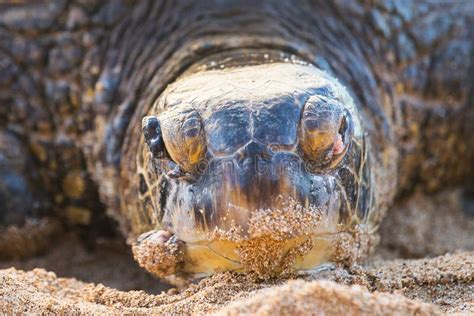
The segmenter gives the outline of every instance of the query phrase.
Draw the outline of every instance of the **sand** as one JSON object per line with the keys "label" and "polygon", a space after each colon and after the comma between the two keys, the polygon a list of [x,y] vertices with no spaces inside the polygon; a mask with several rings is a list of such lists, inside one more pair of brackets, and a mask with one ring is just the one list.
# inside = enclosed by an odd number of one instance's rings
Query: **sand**
{"label": "sand", "polygon": [[146,273],[132,260],[130,251],[123,242],[111,240],[99,240],[93,250],[84,246],[74,232],[66,232],[51,245],[45,254],[33,258],[21,260],[0,261],[0,301],[0,311],[8,313],[28,312],[33,313],[136,314],[206,314],[211,313],[227,315],[248,314],[272,315],[280,314],[317,315],[359,315],[363,314],[386,315],[433,315],[445,313],[474,314],[474,217],[465,210],[473,205],[462,203],[460,191],[453,190],[430,198],[419,194],[393,208],[381,227],[382,241],[375,253],[365,261],[349,267],[335,266],[316,275],[289,279],[273,279],[257,282],[250,276],[225,273],[201,280],[184,289],[178,290],[163,284]]}

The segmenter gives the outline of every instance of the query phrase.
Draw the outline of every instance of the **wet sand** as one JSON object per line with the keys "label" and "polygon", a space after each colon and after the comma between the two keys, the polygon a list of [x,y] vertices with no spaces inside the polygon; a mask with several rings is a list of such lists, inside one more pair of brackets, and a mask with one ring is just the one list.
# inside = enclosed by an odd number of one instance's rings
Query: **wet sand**
{"label": "wet sand", "polygon": [[93,250],[86,248],[73,233],[66,234],[53,243],[46,254],[26,260],[0,261],[0,301],[0,310],[4,312],[59,313],[79,312],[89,314],[132,313],[136,314],[159,313],[173,314],[178,313],[204,314],[211,313],[230,315],[257,313],[263,315],[296,313],[302,315],[326,314],[330,315],[347,314],[403,315],[407,314],[428,315],[447,312],[474,314],[474,217],[465,213],[469,205],[463,204],[458,191],[450,191],[431,197],[418,195],[392,209],[380,229],[382,240],[375,253],[363,263],[349,267],[338,266],[314,276],[256,282],[249,276],[224,273],[200,281],[180,291],[163,284],[140,269],[131,257],[129,249],[121,242],[106,240],[99,241]]}

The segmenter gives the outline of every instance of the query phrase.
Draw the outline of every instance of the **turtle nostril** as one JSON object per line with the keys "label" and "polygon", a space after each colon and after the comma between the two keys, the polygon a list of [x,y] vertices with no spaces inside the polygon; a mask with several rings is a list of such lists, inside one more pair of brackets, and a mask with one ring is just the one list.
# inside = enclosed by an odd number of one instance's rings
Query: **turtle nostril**
{"label": "turtle nostril", "polygon": [[239,166],[244,167],[261,162],[267,161],[271,160],[271,154],[266,146],[258,142],[252,141],[247,144],[241,148],[234,154],[234,158],[236,162],[237,162]]}

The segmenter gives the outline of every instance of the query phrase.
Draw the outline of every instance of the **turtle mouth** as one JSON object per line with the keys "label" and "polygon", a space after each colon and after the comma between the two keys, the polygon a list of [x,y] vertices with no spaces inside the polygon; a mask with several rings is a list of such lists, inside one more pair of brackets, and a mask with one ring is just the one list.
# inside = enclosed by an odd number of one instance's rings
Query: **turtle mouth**
{"label": "turtle mouth", "polygon": [[252,273],[260,279],[266,279],[278,276],[284,276],[292,274],[312,271],[324,264],[331,262],[332,253],[331,248],[338,233],[328,234],[319,235],[314,234],[283,240],[277,240],[267,236],[235,242],[224,240],[203,241],[186,244],[185,251],[185,271],[195,278],[207,276],[220,271],[248,272]]}
{"label": "turtle mouth", "polygon": [[253,212],[244,225],[235,224],[225,229],[217,227],[206,235],[206,239],[185,243],[185,271],[192,274],[196,277],[209,275],[219,271],[251,272],[260,279],[292,274],[296,272],[311,271],[323,264],[332,262],[335,254],[336,241],[341,239],[341,227],[338,223],[336,212],[326,212],[320,207],[305,207],[293,199],[289,199],[285,207],[274,209],[260,209]]}
{"label": "turtle mouth", "polygon": [[239,241],[233,241],[222,239],[208,240],[186,243],[184,251],[184,270],[188,276],[195,278],[206,277],[217,272],[228,271],[249,273],[258,279],[263,280],[278,277],[311,274],[334,266],[334,262],[345,262],[350,264],[360,259],[372,250],[373,245],[377,243],[376,237],[364,224],[350,230],[344,229],[336,232],[316,233],[297,236],[287,239],[277,239],[273,236],[266,235]]}
{"label": "turtle mouth", "polygon": [[229,271],[250,273],[258,279],[267,279],[277,277],[286,277],[297,274],[309,274],[331,266],[336,262],[352,263],[369,253],[377,242],[376,237],[367,225],[361,224],[351,227],[339,223],[337,212],[327,212],[317,207],[305,207],[291,199],[286,208],[276,209],[262,209],[255,211],[249,219],[245,231],[241,226],[236,225],[227,230],[217,229],[207,234],[207,238],[200,240],[185,243],[185,261],[184,271],[195,278],[208,276],[221,271]]}
{"label": "turtle mouth", "polygon": [[[341,229],[341,210],[344,204],[336,178],[330,174],[312,174],[307,172],[297,163],[286,165],[282,156],[278,156],[265,162],[269,165],[259,173],[251,163],[239,172],[227,169],[224,173],[219,172],[203,174],[199,181],[185,185],[180,181],[181,187],[176,190],[187,204],[177,203],[172,198],[169,203],[169,208],[174,207],[168,214],[173,214],[167,228],[185,243],[185,271],[192,274],[205,275],[227,270],[253,272],[259,278],[266,278],[298,271],[310,270],[322,264],[332,262],[334,244],[333,239]],[[284,167],[278,168],[280,161]],[[211,163],[210,168],[217,167]]]}

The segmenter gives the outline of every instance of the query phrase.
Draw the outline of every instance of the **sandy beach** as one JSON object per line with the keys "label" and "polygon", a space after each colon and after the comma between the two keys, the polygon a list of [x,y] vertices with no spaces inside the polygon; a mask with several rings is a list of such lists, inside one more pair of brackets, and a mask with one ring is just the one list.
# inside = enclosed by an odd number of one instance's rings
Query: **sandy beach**
{"label": "sandy beach", "polygon": [[335,266],[316,275],[300,277],[295,279],[274,279],[258,283],[250,276],[225,273],[197,281],[185,288],[179,290],[156,280],[138,267],[131,257],[130,250],[122,241],[99,240],[93,249],[86,248],[75,233],[68,233],[51,245],[46,254],[25,260],[0,261],[0,310],[7,312],[51,313],[114,314],[130,313],[137,314],[205,314],[212,313],[227,315],[255,314],[266,315],[285,314],[314,315],[358,315],[362,314],[385,315],[428,315],[448,313],[474,314],[474,219],[470,215],[459,191],[455,190],[428,197],[418,194],[393,208],[380,228],[381,242],[374,254],[364,262],[349,267]]}

